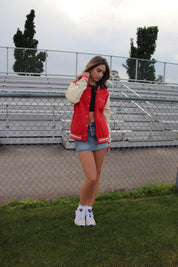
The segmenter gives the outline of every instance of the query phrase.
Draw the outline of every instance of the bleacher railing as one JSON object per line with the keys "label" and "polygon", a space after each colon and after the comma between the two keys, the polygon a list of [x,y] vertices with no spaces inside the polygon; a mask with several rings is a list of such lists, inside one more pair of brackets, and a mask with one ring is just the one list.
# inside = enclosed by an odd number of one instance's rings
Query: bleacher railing
{"label": "bleacher railing", "polygon": [[[76,77],[83,70],[85,66],[87,61],[97,54],[91,53],[78,52],[70,51],[52,50],[42,49],[38,49],[37,52],[44,52],[46,56],[46,59],[44,63],[44,71],[39,75],[43,76],[67,76]],[[178,63],[167,62],[163,61],[155,60],[154,63],[156,78],[158,83],[178,83],[178,74],[177,76],[178,68]],[[0,74],[10,75],[14,75],[18,74],[13,71],[13,66],[15,61],[14,56],[14,50],[35,50],[33,49],[22,48],[6,47],[0,47]],[[110,66],[110,70],[115,71],[112,78],[118,80],[124,81],[129,79],[126,68],[124,66],[128,57],[119,56],[103,54],[99,54],[106,58]],[[146,62],[150,61],[136,58],[132,58],[133,63],[135,66],[135,76],[133,81],[140,81],[145,82],[145,80],[139,80],[138,75],[138,70],[139,62]],[[17,73],[20,74],[27,74],[25,73]]]}

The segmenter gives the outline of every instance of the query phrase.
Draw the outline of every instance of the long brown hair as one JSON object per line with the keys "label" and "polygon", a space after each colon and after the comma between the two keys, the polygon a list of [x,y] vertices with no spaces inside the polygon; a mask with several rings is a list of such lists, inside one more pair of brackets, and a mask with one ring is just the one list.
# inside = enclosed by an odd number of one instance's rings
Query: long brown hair
{"label": "long brown hair", "polygon": [[[108,79],[110,78],[110,71],[109,66],[105,58],[104,58],[100,56],[96,56],[94,57],[89,61],[84,70],[84,72],[88,72],[91,71],[91,70],[99,65],[104,65],[106,66],[106,70],[102,78],[98,83],[101,87],[102,88],[106,89],[107,88],[108,88],[107,84],[106,84]],[[80,75],[77,77],[77,81],[81,79],[82,75]]]}

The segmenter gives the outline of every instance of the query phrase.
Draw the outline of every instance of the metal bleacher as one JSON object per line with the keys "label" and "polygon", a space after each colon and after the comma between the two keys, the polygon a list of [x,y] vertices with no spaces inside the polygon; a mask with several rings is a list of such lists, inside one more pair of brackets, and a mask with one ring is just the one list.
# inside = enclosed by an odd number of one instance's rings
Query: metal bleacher
{"label": "metal bleacher", "polygon": [[31,76],[18,76],[2,75],[4,76],[0,76],[0,88],[1,92],[18,92],[29,93],[27,92],[34,93],[42,93],[46,92],[50,93],[63,92],[67,87],[72,78],[61,78],[51,77]]}
{"label": "metal bleacher", "polygon": [[[65,148],[70,149],[74,148],[73,140],[69,139],[70,131],[70,126],[73,110],[73,106],[65,98],[64,94],[69,84],[73,77],[57,77],[21,76],[5,76],[0,76],[0,143],[5,144],[40,144],[59,143],[63,144]],[[178,86],[162,84],[156,84],[129,82],[111,81],[110,93],[111,97],[111,118],[110,125],[111,127],[112,147],[129,147],[152,146],[172,146],[178,145],[178,102],[172,101],[178,98]],[[143,98],[148,98],[150,101],[144,101]],[[8,98],[7,94],[12,94]],[[156,97],[160,101],[155,101]],[[16,97],[11,96],[14,93]]]}
{"label": "metal bleacher", "polygon": [[[178,87],[174,86],[170,86],[163,84],[150,84],[146,83],[124,82],[126,83],[116,82],[112,87],[112,96],[117,95],[124,96],[126,98],[134,98],[138,100],[122,101],[115,101],[114,98],[111,102],[111,109],[113,113],[111,117],[111,128],[113,131],[113,142],[116,139],[122,143],[116,142],[114,147],[123,146],[128,147],[139,146],[157,146],[178,145],[178,102],[170,102],[178,98]],[[137,99],[144,99],[145,98],[149,99],[149,101],[141,101]],[[155,101],[157,99],[160,101]]]}

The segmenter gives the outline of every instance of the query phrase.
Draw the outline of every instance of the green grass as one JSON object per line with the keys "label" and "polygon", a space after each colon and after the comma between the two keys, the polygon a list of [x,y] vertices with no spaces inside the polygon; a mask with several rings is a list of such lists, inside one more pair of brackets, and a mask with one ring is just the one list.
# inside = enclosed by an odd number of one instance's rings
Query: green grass
{"label": "green grass", "polygon": [[16,201],[12,201],[6,205],[0,206],[0,266],[68,266],[66,267],[91,266],[103,267],[110,266],[139,266],[162,267],[178,266],[178,196],[174,189],[174,186],[150,186],[140,190],[136,190],[123,193],[116,192],[100,195],[97,197],[94,208],[95,218],[97,222],[96,227],[78,227],[74,225],[74,211],[78,203],[78,198],[59,199],[52,201],[31,201],[28,199],[24,202]]}

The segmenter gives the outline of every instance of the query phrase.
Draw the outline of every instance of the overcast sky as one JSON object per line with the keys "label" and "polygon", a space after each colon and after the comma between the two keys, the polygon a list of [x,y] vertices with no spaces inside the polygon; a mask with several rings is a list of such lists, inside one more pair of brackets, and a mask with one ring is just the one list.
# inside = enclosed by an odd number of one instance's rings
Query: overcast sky
{"label": "overcast sky", "polygon": [[172,62],[178,62],[178,0],[172,0],[167,1],[159,0],[70,0],[0,0],[0,19],[1,37],[0,46],[14,46],[13,41],[13,37],[18,27],[23,31],[27,13],[28,15],[33,8],[36,15],[35,19],[36,33],[35,37],[39,42],[38,48],[47,49],[65,50],[87,52],[124,56],[128,57],[130,48],[130,38],[134,38],[134,42],[136,45],[136,32],[138,27],[158,26],[159,30],[156,51],[153,57],[159,60],[166,60]]}
{"label": "overcast sky", "polygon": [[[40,49],[82,52],[107,55],[128,57],[130,48],[130,38],[134,38],[134,43],[136,46],[136,33],[138,27],[158,26],[159,31],[156,50],[153,56],[157,61],[164,61],[178,63],[178,0],[172,0],[167,1],[161,0],[66,0],[0,0],[0,31],[1,33],[0,46],[6,46],[14,47],[13,37],[18,28],[23,32],[26,19],[26,15],[30,13],[31,9],[35,10],[35,19],[36,33],[34,38],[39,41],[38,48]],[[47,73],[65,75],[76,75],[76,58],[71,54],[66,54],[49,52],[47,60]],[[126,69],[123,66],[126,59],[121,60],[113,57],[112,65],[112,69],[117,70],[122,78],[127,79]],[[177,77],[177,65],[172,65],[168,64],[166,67],[166,77],[171,81]],[[91,57],[80,56],[77,73],[81,71]],[[6,53],[4,49],[4,55],[1,54],[0,71],[6,71]],[[164,67],[162,63],[156,63],[156,75],[163,75]],[[11,69],[14,61],[13,53],[10,49],[9,56],[9,65]],[[110,57],[106,57],[109,62]]]}

